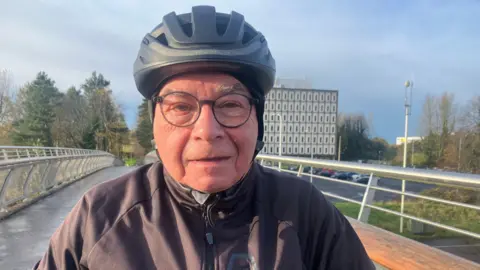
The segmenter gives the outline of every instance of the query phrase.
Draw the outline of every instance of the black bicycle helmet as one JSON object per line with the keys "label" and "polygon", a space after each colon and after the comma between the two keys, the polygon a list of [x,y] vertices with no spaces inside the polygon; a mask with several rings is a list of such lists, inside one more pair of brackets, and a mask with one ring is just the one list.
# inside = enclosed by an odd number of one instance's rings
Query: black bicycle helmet
{"label": "black bicycle helmet", "polygon": [[[138,90],[149,102],[167,81],[177,75],[194,72],[216,71],[231,74],[248,87],[254,97],[260,100],[256,108],[259,128],[256,156],[263,146],[263,116],[265,97],[273,86],[276,72],[275,61],[271,54],[265,37],[244,20],[244,16],[234,11],[229,14],[217,13],[213,6],[194,6],[191,13],[178,15],[174,12],[165,15],[162,22],[144,37],[134,64],[134,78]],[[152,116],[153,118],[153,107],[150,102]]]}

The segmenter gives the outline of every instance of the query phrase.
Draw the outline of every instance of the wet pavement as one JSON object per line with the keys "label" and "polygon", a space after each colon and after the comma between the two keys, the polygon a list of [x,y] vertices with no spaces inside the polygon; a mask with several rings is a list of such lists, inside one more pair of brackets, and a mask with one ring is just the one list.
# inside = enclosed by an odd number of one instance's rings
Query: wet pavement
{"label": "wet pavement", "polygon": [[78,201],[83,194],[95,185],[117,177],[131,171],[133,167],[112,167],[100,171],[89,176],[83,179],[28,207],[8,218],[0,222],[0,269],[16,270],[31,269],[36,262],[42,257],[48,247],[48,242],[50,237],[63,220],[68,213]]}

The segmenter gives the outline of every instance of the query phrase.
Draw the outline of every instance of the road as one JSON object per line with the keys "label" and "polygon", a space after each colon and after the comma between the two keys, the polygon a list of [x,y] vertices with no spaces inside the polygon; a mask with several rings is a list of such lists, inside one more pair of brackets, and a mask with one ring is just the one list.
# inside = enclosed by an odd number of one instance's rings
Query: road
{"label": "road", "polygon": [[126,167],[112,167],[100,171],[89,176],[57,192],[53,195],[44,199],[8,218],[0,222],[0,269],[17,270],[31,269],[36,262],[41,258],[48,247],[48,242],[50,237],[76,203],[85,192],[95,185],[126,173],[133,169]]}

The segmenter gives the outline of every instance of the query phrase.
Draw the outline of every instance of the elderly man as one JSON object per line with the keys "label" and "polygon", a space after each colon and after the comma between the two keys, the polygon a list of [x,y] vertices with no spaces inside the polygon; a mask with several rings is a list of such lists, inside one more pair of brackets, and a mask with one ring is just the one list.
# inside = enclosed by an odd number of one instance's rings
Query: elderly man
{"label": "elderly man", "polygon": [[35,267],[40,269],[374,269],[358,237],[344,216],[332,206],[314,186],[293,176],[266,169],[255,163],[254,159],[262,147],[264,97],[272,87],[275,75],[275,63],[263,35],[245,22],[243,16],[235,12],[228,14],[217,13],[213,7],[199,6],[193,8],[191,13],[180,15],[171,12],[163,18],[163,22],[143,39],[134,68],[135,79],[139,92],[150,100],[155,141],[161,162],[143,166],[132,172],[117,179],[96,186],[84,195],[52,237],[47,252]]}

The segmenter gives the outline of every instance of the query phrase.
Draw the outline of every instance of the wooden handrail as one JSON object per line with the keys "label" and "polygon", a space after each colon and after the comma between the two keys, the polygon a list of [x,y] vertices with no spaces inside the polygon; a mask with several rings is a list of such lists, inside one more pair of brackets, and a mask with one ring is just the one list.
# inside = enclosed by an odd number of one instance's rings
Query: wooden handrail
{"label": "wooden handrail", "polygon": [[461,270],[480,269],[480,264],[476,263],[415,241],[395,234],[377,227],[357,221],[357,220],[347,217],[347,218],[357,233],[366,249],[368,254],[373,261],[386,268],[394,270],[401,269],[415,270],[418,269],[437,269],[441,270],[450,269]]}

